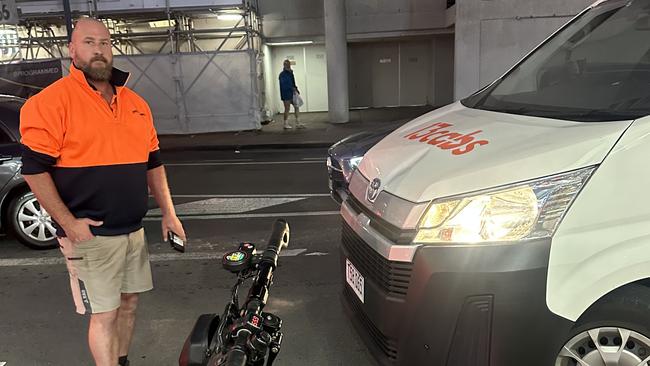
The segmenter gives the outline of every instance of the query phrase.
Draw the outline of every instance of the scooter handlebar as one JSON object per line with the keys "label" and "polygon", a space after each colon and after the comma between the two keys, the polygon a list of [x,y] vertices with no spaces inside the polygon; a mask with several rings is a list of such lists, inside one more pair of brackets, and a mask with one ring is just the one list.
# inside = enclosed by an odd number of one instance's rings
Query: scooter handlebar
{"label": "scooter handlebar", "polygon": [[278,257],[282,249],[286,248],[288,246],[290,235],[290,231],[288,223],[285,220],[279,219],[274,222],[273,230],[269,239],[268,244],[262,256],[262,262],[271,263],[276,268]]}

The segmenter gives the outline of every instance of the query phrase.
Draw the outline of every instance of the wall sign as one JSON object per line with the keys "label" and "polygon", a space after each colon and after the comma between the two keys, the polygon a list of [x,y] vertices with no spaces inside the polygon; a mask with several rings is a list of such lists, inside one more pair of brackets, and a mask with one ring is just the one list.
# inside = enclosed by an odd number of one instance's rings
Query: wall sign
{"label": "wall sign", "polygon": [[19,19],[18,17],[18,13],[16,5],[15,0],[0,0],[0,24],[18,24]]}

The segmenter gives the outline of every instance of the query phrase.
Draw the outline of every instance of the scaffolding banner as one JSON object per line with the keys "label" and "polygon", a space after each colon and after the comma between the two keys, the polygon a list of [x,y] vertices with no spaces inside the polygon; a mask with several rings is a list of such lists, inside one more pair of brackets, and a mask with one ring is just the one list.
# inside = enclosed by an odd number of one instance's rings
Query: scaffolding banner
{"label": "scaffolding banner", "polygon": [[255,130],[261,128],[258,96],[254,87],[256,79],[251,72],[255,60],[252,51],[228,51],[224,52],[214,52],[150,55],[114,56],[114,66],[131,73],[127,86],[133,89],[148,102],[153,113],[155,125],[159,134],[185,134],[232,131]]}
{"label": "scaffolding banner", "polygon": [[0,65],[0,94],[12,95],[21,97],[28,98],[37,93],[55,81],[62,77],[62,66],[60,60],[47,60],[49,61],[26,62]]}

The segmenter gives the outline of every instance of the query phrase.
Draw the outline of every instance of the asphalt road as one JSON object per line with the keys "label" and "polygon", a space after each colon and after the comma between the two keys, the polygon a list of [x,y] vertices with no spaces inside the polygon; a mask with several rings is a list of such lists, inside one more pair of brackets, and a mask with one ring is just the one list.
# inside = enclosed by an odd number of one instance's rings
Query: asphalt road
{"label": "asphalt road", "polygon": [[[276,365],[374,365],[372,358],[344,315],[340,301],[342,274],[338,258],[340,223],[337,206],[328,196],[325,149],[304,150],[176,153],[164,156],[170,185],[178,213],[188,234],[187,253],[175,253],[161,239],[159,215],[153,202],[144,223],[151,255],[155,290],[142,296],[130,358],[133,366],[158,365],[176,365],[182,345],[197,316],[204,313],[221,313],[236,278],[220,268],[219,256],[242,241],[250,241],[264,246],[275,218],[284,217],[291,225],[291,242],[280,262],[266,310],[283,318],[284,342]],[[74,312],[66,269],[58,250],[34,251],[22,246],[10,237],[0,238],[0,365],[12,366],[49,365],[92,365],[86,341],[87,318]]]}

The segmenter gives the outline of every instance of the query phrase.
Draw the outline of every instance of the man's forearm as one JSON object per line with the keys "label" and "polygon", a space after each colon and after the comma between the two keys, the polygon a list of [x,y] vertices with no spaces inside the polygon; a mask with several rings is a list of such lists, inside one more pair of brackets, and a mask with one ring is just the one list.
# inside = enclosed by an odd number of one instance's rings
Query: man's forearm
{"label": "man's forearm", "polygon": [[75,218],[63,202],[49,173],[40,173],[42,174],[24,175],[25,180],[41,205],[60,226],[65,227],[71,222],[75,220]]}
{"label": "man's forearm", "polygon": [[175,211],[167,181],[164,166],[160,166],[150,170],[147,173],[148,186],[158,205],[161,210],[163,216],[171,215],[175,215]]}

